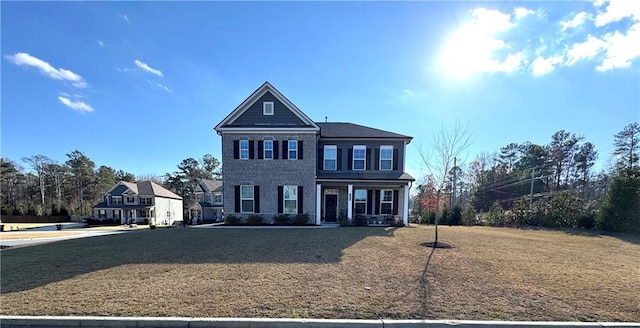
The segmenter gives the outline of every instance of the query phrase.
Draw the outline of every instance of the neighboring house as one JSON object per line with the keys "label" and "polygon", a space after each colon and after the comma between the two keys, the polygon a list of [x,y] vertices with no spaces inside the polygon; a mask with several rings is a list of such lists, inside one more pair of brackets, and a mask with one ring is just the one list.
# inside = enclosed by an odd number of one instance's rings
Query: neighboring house
{"label": "neighboring house", "polygon": [[158,225],[172,225],[174,222],[183,220],[183,203],[181,197],[151,181],[143,181],[135,183],[120,181],[103,196],[103,201],[93,207],[93,218],[101,220],[114,220],[119,223],[124,224],[133,222],[138,223],[150,223]]}
{"label": "neighboring house", "polygon": [[312,223],[337,222],[341,218],[355,222],[364,220],[370,224],[387,224],[394,220],[407,224],[409,189],[414,179],[405,172],[405,150],[412,137],[350,123],[317,123],[313,121],[270,84],[265,82],[214,128],[222,138],[222,148],[224,213],[244,217],[253,213],[262,214],[267,221],[277,214],[309,214]]}
{"label": "neighboring house", "polygon": [[199,223],[219,222],[222,220],[223,212],[223,181],[219,180],[201,179],[198,184],[194,192],[197,203],[197,210],[194,216],[196,223],[201,222]]}

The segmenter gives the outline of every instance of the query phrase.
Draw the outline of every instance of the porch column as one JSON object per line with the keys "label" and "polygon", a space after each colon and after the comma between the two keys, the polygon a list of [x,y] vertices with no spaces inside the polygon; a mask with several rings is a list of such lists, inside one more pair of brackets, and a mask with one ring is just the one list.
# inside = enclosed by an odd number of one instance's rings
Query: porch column
{"label": "porch column", "polygon": [[322,198],[321,189],[321,185],[317,183],[316,188],[316,221],[316,225],[321,225],[321,204]]}
{"label": "porch column", "polygon": [[349,220],[350,221],[352,220],[353,196],[353,186],[354,185],[350,184],[348,186],[348,200],[347,217]]}
{"label": "porch column", "polygon": [[408,226],[409,203],[409,189],[408,185],[404,185],[403,196],[403,224],[404,226]]}

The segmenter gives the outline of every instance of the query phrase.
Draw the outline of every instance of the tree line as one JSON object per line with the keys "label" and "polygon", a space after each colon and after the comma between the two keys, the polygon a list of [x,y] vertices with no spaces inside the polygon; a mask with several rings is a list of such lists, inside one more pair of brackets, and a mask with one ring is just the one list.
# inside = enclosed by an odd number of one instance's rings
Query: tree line
{"label": "tree line", "polygon": [[[640,168],[638,163],[640,144],[640,124],[635,122],[626,126],[618,133],[613,136],[613,150],[611,154],[616,164],[596,171],[592,169],[599,156],[594,144],[571,132],[560,130],[551,136],[549,143],[540,145],[529,142],[507,144],[494,153],[481,153],[465,167],[453,165],[445,170],[430,170],[417,187],[418,193],[413,197],[412,213],[416,221],[433,222],[436,217],[443,219],[440,223],[461,224],[482,224],[498,226],[513,226],[526,225],[556,227],[596,227],[607,230],[640,232]],[[442,152],[437,152],[438,158],[442,158]]]}
{"label": "tree line", "polygon": [[188,158],[178,164],[178,171],[167,173],[161,176],[146,174],[136,176],[132,173],[102,165],[98,167],[86,154],[76,149],[66,154],[67,159],[63,164],[41,154],[22,158],[20,163],[7,158],[0,158],[0,209],[2,215],[34,215],[38,216],[57,215],[77,215],[86,216],[91,215],[93,206],[101,202],[103,195],[119,181],[133,182],[151,180],[183,197],[185,208],[192,204],[195,186],[200,178],[214,179],[220,177],[220,163],[213,155],[206,154],[199,160]]}

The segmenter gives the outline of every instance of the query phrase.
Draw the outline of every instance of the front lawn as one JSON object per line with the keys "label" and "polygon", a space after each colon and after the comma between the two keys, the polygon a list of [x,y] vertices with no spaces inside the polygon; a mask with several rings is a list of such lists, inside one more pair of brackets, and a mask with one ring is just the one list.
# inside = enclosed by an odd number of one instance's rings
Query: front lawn
{"label": "front lawn", "polygon": [[89,315],[134,316],[245,317],[370,318],[400,318],[521,320],[640,321],[640,280],[639,275],[640,235],[610,236],[571,232],[481,227],[444,227],[440,230],[441,241],[453,245],[451,249],[424,248],[421,243],[432,241],[433,227],[390,228],[277,229],[196,229],[192,228],[141,230],[122,234],[70,240],[1,251],[0,312],[5,315]]}

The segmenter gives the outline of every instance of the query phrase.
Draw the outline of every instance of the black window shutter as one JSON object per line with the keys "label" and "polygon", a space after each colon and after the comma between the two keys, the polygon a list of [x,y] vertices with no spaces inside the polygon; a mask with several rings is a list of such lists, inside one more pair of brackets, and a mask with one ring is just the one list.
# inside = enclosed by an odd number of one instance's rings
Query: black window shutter
{"label": "black window shutter", "polygon": [[368,148],[366,150],[366,170],[371,170],[372,166],[371,165],[371,150],[372,149]]}
{"label": "black window shutter", "polygon": [[379,170],[380,154],[380,150],[381,149],[377,148],[375,150],[375,155],[374,159],[373,168],[375,170]]}
{"label": "black window shutter", "polygon": [[367,190],[367,214],[373,214],[373,190]]}
{"label": "black window shutter", "polygon": [[352,148],[348,148],[348,170],[352,170],[353,162],[353,150]]}
{"label": "black window shutter", "polygon": [[393,152],[393,170],[398,170],[398,149],[394,149]]}
{"label": "black window shutter", "polygon": [[249,159],[254,159],[255,157],[254,153],[255,151],[254,146],[255,148],[255,144],[253,140],[249,140],[251,141],[248,141],[249,153]]}
{"label": "black window shutter", "polygon": [[297,159],[302,160],[303,158],[303,153],[304,149],[303,146],[303,142],[302,140],[298,140],[297,145],[297,152],[298,156]]}
{"label": "black window shutter", "polygon": [[263,140],[259,140],[258,143],[258,159],[263,159],[264,157],[264,142]]}
{"label": "black window shutter", "polygon": [[288,140],[283,140],[282,143],[282,149],[283,147],[282,154],[282,159],[288,159]]}
{"label": "black window shutter", "polygon": [[317,159],[318,157],[317,170],[324,170],[323,159],[323,157],[324,153],[323,148],[318,148]]}
{"label": "black window shutter", "polygon": [[279,142],[276,140],[274,140],[273,143],[273,159],[278,159],[279,157]]}
{"label": "black window shutter", "polygon": [[283,213],[283,186],[278,186],[278,203],[277,210],[278,208],[278,213]]}
{"label": "black window shutter", "polygon": [[303,214],[303,186],[298,186],[298,207],[298,214]]}
{"label": "black window shutter", "polygon": [[337,170],[342,170],[342,150],[341,148],[337,148],[337,157],[336,155],[337,163]]}
{"label": "black window shutter", "polygon": [[393,215],[398,215],[398,201],[399,193],[396,191],[398,190],[393,190],[393,211]]}
{"label": "black window shutter", "polygon": [[380,190],[375,190],[375,194],[374,203],[375,207],[374,210],[374,214],[379,214],[380,206],[380,198],[381,194]]}
{"label": "black window shutter", "polygon": [[236,213],[240,213],[241,209],[240,211],[240,186],[236,185],[235,187],[234,185],[234,195],[235,207],[235,211]]}
{"label": "black window shutter", "polygon": [[259,186],[254,186],[254,212],[256,213],[260,213],[260,199]]}
{"label": "black window shutter", "polygon": [[239,140],[234,140],[233,143],[233,158],[235,159],[239,159]]}

